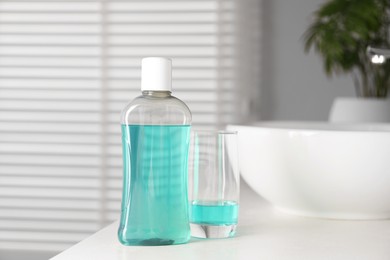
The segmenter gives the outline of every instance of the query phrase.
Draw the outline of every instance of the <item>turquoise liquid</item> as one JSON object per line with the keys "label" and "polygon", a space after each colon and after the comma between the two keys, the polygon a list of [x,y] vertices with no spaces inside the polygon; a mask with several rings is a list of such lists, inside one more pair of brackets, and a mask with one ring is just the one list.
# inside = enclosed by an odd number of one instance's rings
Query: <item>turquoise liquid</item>
{"label": "turquoise liquid", "polygon": [[125,245],[165,245],[186,243],[190,237],[187,188],[189,135],[190,126],[167,125],[163,126],[155,125],[122,125],[123,171],[123,182],[122,207],[120,224],[118,235],[120,242]]}
{"label": "turquoise liquid", "polygon": [[216,225],[228,225],[237,224],[239,207],[237,203],[232,201],[217,202],[213,203],[211,202],[207,202],[193,201],[191,205],[190,212],[190,221],[197,224]]}

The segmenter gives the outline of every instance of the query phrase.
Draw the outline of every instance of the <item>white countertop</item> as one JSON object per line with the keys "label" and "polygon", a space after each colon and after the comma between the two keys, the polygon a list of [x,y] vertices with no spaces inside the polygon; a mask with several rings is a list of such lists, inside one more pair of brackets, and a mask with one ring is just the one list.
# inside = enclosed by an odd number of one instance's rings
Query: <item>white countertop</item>
{"label": "white countertop", "polygon": [[236,238],[213,240],[192,239],[188,244],[181,245],[152,247],[142,246],[124,246],[120,244],[117,238],[118,221],[110,225],[65,251],[52,258],[52,260],[119,260],[132,259],[143,260],[158,259],[183,260],[200,259],[204,260],[213,259],[233,260],[238,259],[330,259],[373,259],[377,260],[390,259],[390,220],[376,221],[350,221],[330,220],[306,218],[288,215],[276,211],[266,202],[249,189],[246,185],[242,185],[241,194],[240,217]]}

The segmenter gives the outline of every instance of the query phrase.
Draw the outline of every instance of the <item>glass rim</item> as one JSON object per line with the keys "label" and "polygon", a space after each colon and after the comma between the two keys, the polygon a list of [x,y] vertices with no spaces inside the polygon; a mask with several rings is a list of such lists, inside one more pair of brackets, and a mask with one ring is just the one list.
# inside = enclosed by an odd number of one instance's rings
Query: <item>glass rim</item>
{"label": "glass rim", "polygon": [[215,130],[209,129],[211,130],[205,129],[191,129],[191,133],[196,134],[213,135],[219,134],[224,135],[237,135],[238,131],[228,130]]}

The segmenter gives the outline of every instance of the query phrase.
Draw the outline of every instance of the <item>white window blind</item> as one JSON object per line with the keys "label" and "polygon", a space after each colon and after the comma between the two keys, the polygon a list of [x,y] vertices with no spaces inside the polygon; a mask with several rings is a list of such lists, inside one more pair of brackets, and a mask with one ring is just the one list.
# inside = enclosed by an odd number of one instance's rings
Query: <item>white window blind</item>
{"label": "white window blind", "polygon": [[165,56],[173,58],[173,84],[174,94],[186,102],[192,111],[194,126],[205,128],[220,128],[229,123],[245,120],[248,104],[257,97],[259,66],[260,5],[258,0],[133,0],[123,1],[105,0],[0,1],[0,249],[61,251],[91,234],[119,217],[122,181],[119,115],[125,104],[140,94],[140,59],[145,56]]}

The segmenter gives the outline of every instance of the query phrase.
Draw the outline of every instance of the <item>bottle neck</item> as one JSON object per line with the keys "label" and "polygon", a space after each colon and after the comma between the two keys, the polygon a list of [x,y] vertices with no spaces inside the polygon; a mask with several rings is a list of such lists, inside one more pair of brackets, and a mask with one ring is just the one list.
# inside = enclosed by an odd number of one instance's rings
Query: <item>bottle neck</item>
{"label": "bottle neck", "polygon": [[155,91],[149,90],[146,90],[142,91],[142,93],[143,96],[153,97],[162,98],[171,96],[171,92],[169,91]]}

